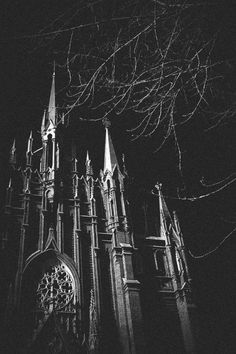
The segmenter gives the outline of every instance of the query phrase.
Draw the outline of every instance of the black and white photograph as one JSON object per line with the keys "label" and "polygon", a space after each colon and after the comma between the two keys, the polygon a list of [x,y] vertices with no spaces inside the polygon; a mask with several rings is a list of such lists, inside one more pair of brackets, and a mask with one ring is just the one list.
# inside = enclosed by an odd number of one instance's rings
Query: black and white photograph
{"label": "black and white photograph", "polygon": [[0,128],[0,354],[236,354],[236,2],[232,0],[30,0],[2,0],[0,12],[1,83]]}

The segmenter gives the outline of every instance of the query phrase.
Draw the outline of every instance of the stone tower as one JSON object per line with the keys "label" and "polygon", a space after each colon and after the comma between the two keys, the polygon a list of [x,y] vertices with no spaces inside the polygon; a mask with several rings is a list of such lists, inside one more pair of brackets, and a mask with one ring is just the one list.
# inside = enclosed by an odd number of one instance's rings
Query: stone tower
{"label": "stone tower", "polygon": [[[128,203],[126,170],[120,164],[113,145],[109,128],[109,121],[105,121],[104,166],[99,176],[94,176],[92,162],[88,151],[81,173],[76,143],[70,139],[70,127],[66,127],[63,115],[58,112],[55,94],[55,75],[54,71],[48,107],[43,115],[41,127],[41,148],[35,148],[32,131],[29,136],[24,168],[18,166],[15,140],[10,152],[9,166],[9,183],[6,189],[6,199],[2,227],[2,260],[7,270],[5,295],[3,343],[6,353],[151,353],[158,353],[195,352],[193,329],[194,309],[191,298],[190,280],[183,239],[176,214],[172,215],[167,208],[160,185],[157,185],[157,195],[135,194]],[[169,343],[169,330],[174,331],[173,344]]]}

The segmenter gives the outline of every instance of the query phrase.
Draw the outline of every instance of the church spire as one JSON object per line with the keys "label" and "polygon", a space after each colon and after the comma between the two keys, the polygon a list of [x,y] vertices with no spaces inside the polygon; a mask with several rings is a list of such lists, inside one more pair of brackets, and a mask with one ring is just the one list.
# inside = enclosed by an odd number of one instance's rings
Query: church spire
{"label": "church spire", "polygon": [[31,130],[28,140],[27,153],[32,152],[32,142],[33,144],[32,130]]}
{"label": "church spire", "polygon": [[164,197],[162,193],[162,184],[158,183],[155,186],[158,191],[159,197],[159,208],[160,216],[161,236],[165,238],[169,241],[169,230],[171,224],[172,226],[172,219],[169,211],[165,201]]}
{"label": "church spire", "polygon": [[106,173],[106,171],[113,172],[115,166],[119,167],[113,144],[111,138],[109,131],[109,128],[111,124],[109,120],[104,120],[105,132],[105,144],[104,163],[104,173]]}
{"label": "church spire", "polygon": [[87,149],[86,162],[85,161],[86,169],[86,176],[92,176],[93,174],[93,168],[91,162],[91,161],[88,150]]}
{"label": "church spire", "polygon": [[11,165],[16,165],[16,143],[15,139],[14,139],[10,152],[10,154],[9,161]]}
{"label": "church spire", "polygon": [[46,111],[45,109],[43,115],[42,119],[41,130],[41,134],[43,134],[45,130],[46,122]]}
{"label": "church spire", "polygon": [[55,126],[56,122],[56,112],[55,95],[55,63],[54,61],[54,66],[52,78],[52,82],[50,96],[48,110],[48,116],[49,122],[52,122]]}
{"label": "church spire", "polygon": [[32,152],[33,142],[32,131],[31,131],[28,139],[28,143],[26,155],[26,165],[29,166],[31,165],[32,161]]}
{"label": "church spire", "polygon": [[[176,212],[173,213],[174,218],[170,213],[165,201],[164,197],[162,193],[162,185],[158,183],[157,183],[155,187],[157,188],[159,196],[159,204],[160,220],[161,232],[161,236],[166,238],[168,242],[169,240],[170,242],[170,235],[176,246],[180,246],[183,245],[183,241],[182,237],[179,223],[178,218]],[[172,230],[171,236],[170,234],[170,230]]]}

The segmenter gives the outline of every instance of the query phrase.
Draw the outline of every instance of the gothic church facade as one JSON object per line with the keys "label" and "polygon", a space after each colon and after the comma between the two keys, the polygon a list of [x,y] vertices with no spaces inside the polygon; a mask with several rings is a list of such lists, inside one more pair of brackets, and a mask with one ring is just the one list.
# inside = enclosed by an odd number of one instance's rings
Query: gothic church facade
{"label": "gothic church facade", "polygon": [[131,213],[132,199],[128,203],[127,190],[127,174],[124,166],[120,164],[113,145],[108,122],[104,123],[104,166],[99,176],[94,176],[92,163],[88,151],[83,172],[79,169],[77,148],[69,138],[70,127],[66,127],[56,108],[55,73],[53,75],[48,109],[44,112],[41,128],[42,147],[35,150],[32,132],[29,136],[25,167],[19,167],[17,163],[16,146],[14,141],[10,154],[9,183],[7,187],[4,214],[2,221],[2,259],[5,269],[12,264],[5,281],[7,288],[4,300],[4,325],[1,342],[6,353],[138,353],[195,353],[194,326],[194,306],[192,302],[191,285],[183,238],[176,213],[171,213],[166,204],[160,184],[156,186],[156,195],[141,195]]}

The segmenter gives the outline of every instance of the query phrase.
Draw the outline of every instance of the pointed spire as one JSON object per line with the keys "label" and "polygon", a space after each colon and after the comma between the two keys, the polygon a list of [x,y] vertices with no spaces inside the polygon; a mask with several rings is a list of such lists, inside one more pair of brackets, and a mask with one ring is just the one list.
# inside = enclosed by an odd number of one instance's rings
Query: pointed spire
{"label": "pointed spire", "polygon": [[159,193],[159,205],[160,217],[161,235],[163,235],[167,237],[167,240],[169,237],[169,231],[171,224],[172,226],[172,221],[171,216],[165,201],[164,197],[162,193],[162,184],[159,184],[157,181],[157,184],[155,186]]}
{"label": "pointed spire", "polygon": [[160,209],[165,217],[169,219],[170,220],[171,220],[171,216],[165,201],[162,191],[162,185],[161,183],[157,183],[155,187],[156,187],[159,192],[159,201]]}
{"label": "pointed spire", "polygon": [[180,245],[184,246],[181,230],[179,222],[178,216],[176,212],[177,211],[173,211],[174,220],[175,230],[176,232],[174,233],[175,239],[176,243],[177,241],[177,246],[181,246]]}
{"label": "pointed spire", "polygon": [[87,149],[86,161],[85,166],[86,164],[86,175],[88,176],[92,176],[93,174],[93,170],[90,157],[89,158],[89,153]]}
{"label": "pointed spire", "polygon": [[32,130],[31,132],[28,139],[28,143],[26,155],[26,164],[27,166],[31,166],[32,164],[32,149],[33,143]]}
{"label": "pointed spire", "polygon": [[31,130],[28,140],[28,145],[27,150],[28,154],[30,151],[32,154],[32,142],[33,144],[32,130]]}
{"label": "pointed spire", "polygon": [[89,163],[90,161],[89,155],[89,151],[87,149],[86,159],[86,163]]}
{"label": "pointed spire", "polygon": [[104,174],[106,171],[113,172],[115,165],[118,167],[119,167],[113,144],[111,138],[109,131],[110,121],[105,119],[103,123],[105,127],[105,144],[104,163]]}
{"label": "pointed spire", "polygon": [[52,79],[52,82],[50,96],[48,110],[48,116],[49,122],[52,122],[55,126],[56,122],[56,111],[55,94],[55,61],[54,64]]}
{"label": "pointed spire", "polygon": [[9,163],[13,165],[17,164],[16,163],[16,143],[15,139],[14,139],[10,152]]}
{"label": "pointed spire", "polygon": [[46,120],[46,111],[45,109],[43,115],[42,119],[41,130],[41,134],[43,134],[44,130],[45,132]]}
{"label": "pointed spire", "polygon": [[[166,236],[168,241],[170,236],[174,242],[175,242],[176,246],[180,246],[183,242],[179,223],[177,215],[175,211],[173,213],[173,219],[172,217],[167,206],[163,195],[161,190],[162,186],[161,184],[157,183],[155,187],[156,187],[159,193],[159,204],[160,216],[161,234]],[[170,235],[170,230],[172,230],[172,231]]]}
{"label": "pointed spire", "polygon": [[72,172],[76,172],[77,174],[78,170],[78,164],[76,144],[75,143],[73,139],[71,147],[71,152],[72,160],[71,158],[72,166]]}
{"label": "pointed spire", "polygon": [[181,232],[179,221],[178,216],[176,212],[177,211],[173,211],[174,221],[174,225],[175,223],[176,230],[178,233],[179,235]]}
{"label": "pointed spire", "polygon": [[73,172],[78,172],[78,159],[75,157],[73,160]]}
{"label": "pointed spire", "polygon": [[6,207],[9,206],[11,206],[12,196],[12,190],[13,192],[12,184],[12,180],[11,176],[9,180],[8,187],[6,189]]}
{"label": "pointed spire", "polygon": [[123,175],[127,177],[128,175],[128,173],[125,161],[125,156],[123,152],[122,157],[122,171]]}
{"label": "pointed spire", "polygon": [[12,187],[12,178],[10,176],[8,187],[8,189],[11,189]]}

